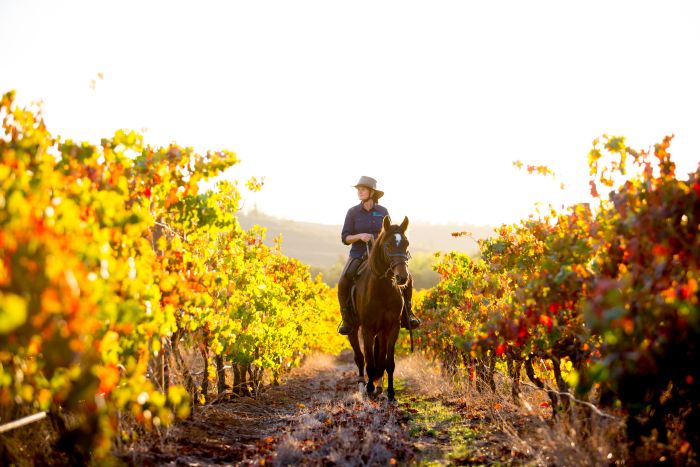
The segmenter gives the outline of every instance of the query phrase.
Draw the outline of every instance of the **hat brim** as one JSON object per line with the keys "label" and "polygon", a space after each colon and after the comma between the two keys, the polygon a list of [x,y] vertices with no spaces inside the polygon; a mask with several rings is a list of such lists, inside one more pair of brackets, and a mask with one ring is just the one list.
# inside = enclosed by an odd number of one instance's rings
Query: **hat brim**
{"label": "hat brim", "polygon": [[380,190],[378,190],[363,184],[358,184],[352,187],[355,187],[353,188],[364,187],[374,191],[377,200],[381,198],[384,194],[384,192]]}

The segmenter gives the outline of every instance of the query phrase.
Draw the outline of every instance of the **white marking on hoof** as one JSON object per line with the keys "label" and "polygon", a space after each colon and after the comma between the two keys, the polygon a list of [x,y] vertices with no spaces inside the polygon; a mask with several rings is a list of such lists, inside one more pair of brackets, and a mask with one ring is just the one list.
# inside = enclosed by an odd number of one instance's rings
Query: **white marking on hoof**
{"label": "white marking on hoof", "polygon": [[361,381],[359,382],[358,383],[358,391],[361,393],[366,393],[366,383]]}

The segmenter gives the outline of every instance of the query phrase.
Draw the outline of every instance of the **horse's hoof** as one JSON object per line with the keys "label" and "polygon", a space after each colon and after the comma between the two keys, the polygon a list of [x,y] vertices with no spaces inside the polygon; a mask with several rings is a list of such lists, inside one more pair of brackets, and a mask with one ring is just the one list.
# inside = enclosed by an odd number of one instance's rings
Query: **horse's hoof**
{"label": "horse's hoof", "polygon": [[387,396],[388,401],[391,402],[396,402],[395,393],[392,391],[388,391]]}
{"label": "horse's hoof", "polygon": [[382,394],[383,390],[384,389],[380,386],[377,386],[375,392],[376,395],[378,395]]}
{"label": "horse's hoof", "polygon": [[362,393],[366,388],[366,383],[363,381],[359,381],[358,384],[358,392]]}

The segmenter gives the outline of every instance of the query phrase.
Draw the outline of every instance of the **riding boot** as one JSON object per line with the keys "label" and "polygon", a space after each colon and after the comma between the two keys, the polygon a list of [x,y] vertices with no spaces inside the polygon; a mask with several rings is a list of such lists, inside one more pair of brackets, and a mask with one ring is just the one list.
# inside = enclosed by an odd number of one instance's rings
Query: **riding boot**
{"label": "riding boot", "polygon": [[411,307],[412,307],[412,303],[409,301],[405,301],[401,316],[401,326],[405,329],[415,329],[419,327],[422,321],[414,315],[413,315]]}
{"label": "riding boot", "polygon": [[345,306],[341,308],[342,322],[338,328],[338,332],[343,335],[348,335],[352,332],[354,325],[353,321],[353,317],[349,307]]}
{"label": "riding boot", "polygon": [[338,298],[341,311],[342,321],[337,331],[343,335],[349,335],[354,327],[354,311],[351,307],[351,292],[354,276],[359,260],[354,258],[349,258],[342,272],[337,286],[338,290]]}

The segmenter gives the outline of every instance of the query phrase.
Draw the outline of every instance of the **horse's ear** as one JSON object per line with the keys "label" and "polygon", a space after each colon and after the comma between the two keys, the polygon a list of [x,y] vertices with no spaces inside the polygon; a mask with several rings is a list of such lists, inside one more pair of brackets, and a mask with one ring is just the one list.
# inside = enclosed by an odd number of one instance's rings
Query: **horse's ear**
{"label": "horse's ear", "polygon": [[409,222],[408,218],[405,216],[403,221],[401,225],[400,226],[402,233],[405,233],[407,229]]}
{"label": "horse's ear", "polygon": [[391,220],[389,215],[386,215],[383,219],[383,229],[386,231],[388,231],[391,225]]}

